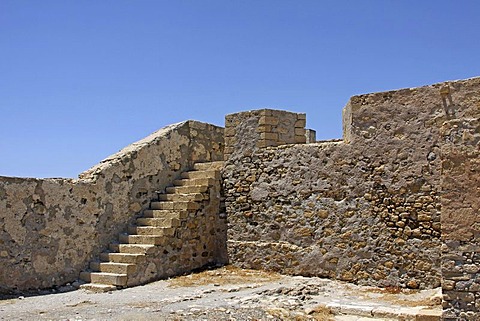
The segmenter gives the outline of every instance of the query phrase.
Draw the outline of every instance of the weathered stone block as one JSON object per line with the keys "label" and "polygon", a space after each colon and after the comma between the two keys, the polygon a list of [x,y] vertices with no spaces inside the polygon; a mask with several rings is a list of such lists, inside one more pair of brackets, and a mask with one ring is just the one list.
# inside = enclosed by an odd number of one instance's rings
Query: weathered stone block
{"label": "weathered stone block", "polygon": [[300,136],[296,135],[295,138],[295,143],[299,143],[302,144],[306,143],[306,138],[303,134],[303,136]]}
{"label": "weathered stone block", "polygon": [[269,109],[261,109],[263,110],[259,110],[259,114],[262,116],[272,116],[273,114],[273,110]]}
{"label": "weathered stone block", "polygon": [[257,132],[259,133],[268,132],[273,132],[273,126],[271,125],[259,125],[257,128]]}
{"label": "weathered stone block", "polygon": [[264,132],[260,133],[260,138],[264,140],[277,141],[278,141],[278,137],[279,137],[278,133],[275,133]]}
{"label": "weathered stone block", "polygon": [[306,143],[315,143],[316,141],[316,131],[311,129],[306,129],[305,132],[306,139]]}
{"label": "weathered stone block", "polygon": [[258,123],[260,125],[278,125],[279,121],[277,117],[267,116],[261,116]]}
{"label": "weathered stone block", "polygon": [[278,141],[277,140],[273,140],[263,139],[258,141],[256,146],[260,148],[263,148],[272,146],[276,146],[278,145]]}
{"label": "weathered stone block", "polygon": [[305,129],[303,128],[295,128],[295,131],[294,132],[296,136],[305,136]]}
{"label": "weathered stone block", "polygon": [[306,119],[299,119],[301,120],[297,120],[295,123],[295,127],[298,128],[304,128],[306,125]]}

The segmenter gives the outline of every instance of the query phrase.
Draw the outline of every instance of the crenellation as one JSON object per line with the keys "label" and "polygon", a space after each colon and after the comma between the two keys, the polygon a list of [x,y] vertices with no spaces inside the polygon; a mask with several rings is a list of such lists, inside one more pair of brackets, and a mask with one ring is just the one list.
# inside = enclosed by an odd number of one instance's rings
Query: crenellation
{"label": "crenellation", "polygon": [[258,148],[263,148],[288,144],[306,143],[307,141],[305,126],[306,124],[306,115],[278,110],[265,109],[255,111],[243,112],[235,114],[227,115],[225,119],[226,145],[225,159],[229,158],[237,149],[252,151]]}
{"label": "crenellation", "polygon": [[306,144],[307,143],[315,143],[316,141],[316,131],[312,129],[305,129]]}
{"label": "crenellation", "polygon": [[[428,86],[355,96],[350,99],[343,110],[343,139],[316,143],[316,131],[306,128],[306,114],[270,109],[246,111],[225,116],[225,128],[192,121],[169,126],[128,147],[81,174],[79,180],[11,178],[0,177],[0,259],[0,293],[52,287],[75,281],[79,277],[120,286],[131,286],[189,271],[207,264],[231,264],[246,268],[262,269],[296,275],[327,277],[364,285],[416,289],[443,288],[443,320],[480,319],[480,188],[480,77]],[[79,272],[89,268],[97,271]]]}

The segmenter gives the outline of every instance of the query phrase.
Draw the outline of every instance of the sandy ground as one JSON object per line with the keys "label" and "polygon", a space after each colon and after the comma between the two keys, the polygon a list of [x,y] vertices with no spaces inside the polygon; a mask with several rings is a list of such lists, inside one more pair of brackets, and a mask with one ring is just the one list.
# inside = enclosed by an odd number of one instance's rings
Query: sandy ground
{"label": "sandy ground", "polygon": [[438,320],[441,312],[441,295],[439,289],[419,291],[365,287],[318,278],[295,277],[257,271],[223,267],[223,268],[156,282],[142,286],[104,293],[95,293],[79,290],[69,292],[0,300],[0,320],[244,320],[391,320]]}

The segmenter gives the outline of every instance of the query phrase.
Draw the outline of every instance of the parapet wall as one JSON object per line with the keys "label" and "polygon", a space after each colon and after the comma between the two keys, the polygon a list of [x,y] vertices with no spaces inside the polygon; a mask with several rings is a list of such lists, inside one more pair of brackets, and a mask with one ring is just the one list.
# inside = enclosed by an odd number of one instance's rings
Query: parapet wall
{"label": "parapet wall", "polygon": [[[279,271],[294,274],[323,276],[370,285],[430,288],[439,286],[441,282],[441,221],[441,168],[440,149],[442,142],[440,128],[445,121],[460,115],[462,111],[477,108],[472,99],[478,99],[479,78],[417,88],[356,96],[352,97],[344,110],[344,140],[304,145],[286,145],[253,150],[234,149],[225,166],[224,181],[227,214],[229,219],[228,242],[230,261],[238,266]],[[237,124],[229,134],[255,141],[255,132],[247,129],[253,128],[240,113],[238,118],[230,114],[225,122]],[[447,96],[445,87],[449,88]]]}
{"label": "parapet wall", "polygon": [[277,146],[287,144],[300,144],[315,141],[315,132],[311,130],[306,130],[306,115],[303,113],[295,113],[286,111],[267,109],[257,110],[237,113],[225,116],[225,159],[228,159],[232,154],[247,153],[247,154],[259,149],[271,146]]}
{"label": "parapet wall", "polygon": [[[208,245],[208,252],[220,257],[193,260],[188,256],[197,250],[183,252],[179,260],[169,259],[176,270],[165,270],[165,275],[172,275],[175,271],[188,271],[189,261],[197,267],[205,262],[225,262],[224,245],[227,241],[229,261],[238,266],[311,276],[322,276],[369,285],[427,288],[442,286],[444,297],[444,320],[480,320],[480,218],[480,77],[422,87],[352,97],[343,111],[344,139],[315,143],[315,131],[305,129],[305,114],[265,109],[226,115],[226,130],[216,126],[190,121],[169,126],[128,147],[81,175],[79,180],[63,179],[0,178],[0,292],[45,288],[75,281],[80,271],[129,225],[157,194],[196,162],[226,160],[223,172],[223,191],[213,189],[206,210],[180,230],[185,238],[177,240],[171,246],[180,248],[184,239]],[[217,215],[217,207],[221,208],[222,192],[228,217],[228,241],[224,239],[224,220]],[[157,266],[162,266],[162,253],[156,253]]]}
{"label": "parapet wall", "polygon": [[43,179],[0,177],[0,292],[19,291],[52,287],[75,281],[81,271],[87,268],[87,264],[123,232],[142,210],[148,207],[150,201],[157,198],[157,191],[162,191],[180,176],[181,172],[191,169],[195,162],[223,160],[223,128],[194,121],[188,121],[166,127],[142,140],[127,147],[81,175],[79,179]]}

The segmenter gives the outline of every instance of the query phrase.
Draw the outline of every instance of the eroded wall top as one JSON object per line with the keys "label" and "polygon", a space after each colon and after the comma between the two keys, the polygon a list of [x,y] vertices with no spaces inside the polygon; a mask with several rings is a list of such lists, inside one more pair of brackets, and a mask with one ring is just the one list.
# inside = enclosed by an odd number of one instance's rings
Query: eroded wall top
{"label": "eroded wall top", "polygon": [[0,177],[0,253],[0,292],[45,288],[61,285],[76,280],[80,271],[85,269],[88,262],[106,248],[149,204],[151,200],[157,197],[157,191],[162,191],[180,176],[181,172],[191,169],[195,162],[223,160],[223,128],[194,121],[187,121],[163,128],[144,139],[129,146],[82,174],[78,180],[66,179],[41,179]]}

